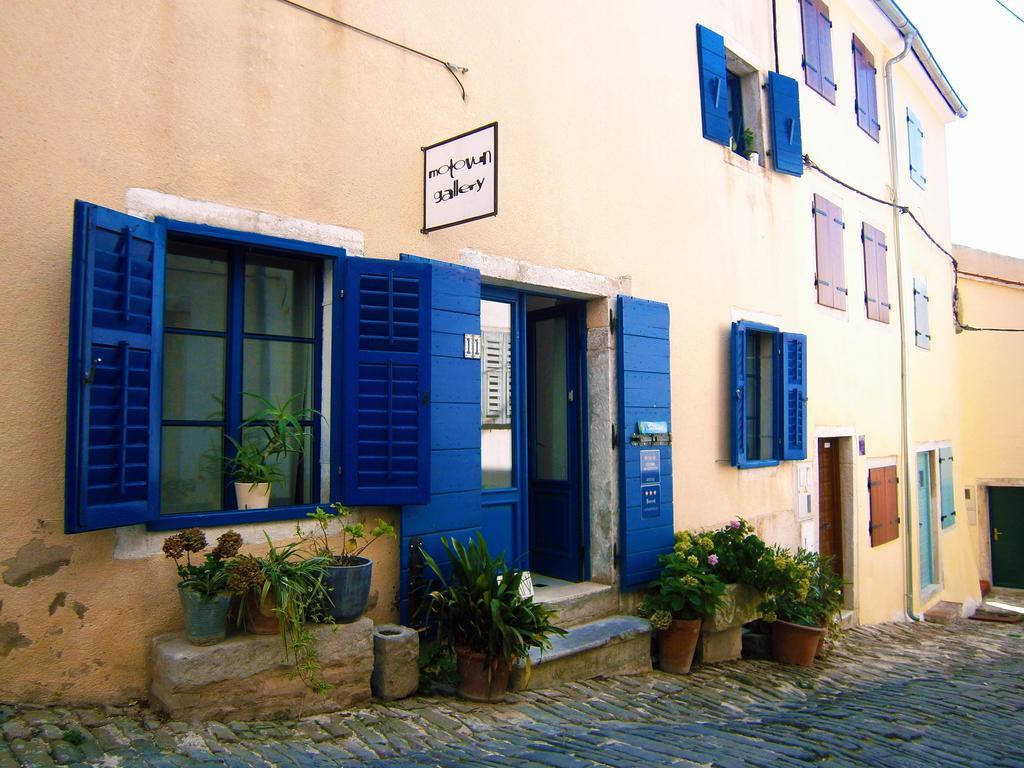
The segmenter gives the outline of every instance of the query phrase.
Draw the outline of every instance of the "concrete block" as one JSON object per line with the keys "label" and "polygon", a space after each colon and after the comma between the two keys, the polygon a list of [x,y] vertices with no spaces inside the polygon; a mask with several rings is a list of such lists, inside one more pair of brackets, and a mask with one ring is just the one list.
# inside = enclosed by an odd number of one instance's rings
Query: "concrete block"
{"label": "concrete block", "polygon": [[371,686],[374,696],[385,701],[397,700],[412,695],[418,689],[419,677],[419,634],[410,628],[392,624],[385,624],[376,627],[373,634],[374,650],[374,665],[371,681]]}
{"label": "concrete block", "polygon": [[529,666],[523,661],[513,668],[510,683],[510,690],[551,688],[568,682],[617,675],[649,673],[652,669],[650,647],[651,628],[648,621],[633,616],[613,616],[569,629],[567,636],[552,638],[552,648],[542,654],[536,649],[531,650]]}
{"label": "concrete block", "polygon": [[279,717],[297,717],[340,710],[369,701],[373,665],[372,622],[365,617],[351,624],[309,626],[317,642],[323,677],[331,687],[322,694],[314,694],[294,673],[294,666],[285,656],[280,637],[239,634],[213,646],[193,646],[181,632],[153,638],[151,651],[152,665],[151,704],[177,720],[196,721],[252,720]]}
{"label": "concrete block", "polygon": [[702,663],[708,664],[732,660],[741,658],[743,645],[742,638],[742,625],[715,632],[705,632],[702,628],[697,650],[697,659]]}

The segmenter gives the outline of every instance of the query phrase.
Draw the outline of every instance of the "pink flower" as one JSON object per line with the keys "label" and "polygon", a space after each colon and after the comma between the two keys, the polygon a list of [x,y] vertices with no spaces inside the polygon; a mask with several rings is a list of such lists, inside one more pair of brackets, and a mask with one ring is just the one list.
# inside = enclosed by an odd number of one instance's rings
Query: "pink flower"
{"label": "pink flower", "polygon": [[718,564],[719,560],[718,556],[715,554],[711,554],[708,558],[708,564],[713,566]]}
{"label": "pink flower", "polygon": [[741,526],[741,522],[738,520],[734,520],[730,521],[729,526],[734,529],[739,529]]}

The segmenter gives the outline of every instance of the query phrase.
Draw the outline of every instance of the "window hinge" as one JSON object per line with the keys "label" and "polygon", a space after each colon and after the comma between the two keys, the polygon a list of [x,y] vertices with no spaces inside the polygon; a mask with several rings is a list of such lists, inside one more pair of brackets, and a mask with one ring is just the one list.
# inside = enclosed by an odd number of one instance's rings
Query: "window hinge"
{"label": "window hinge", "polygon": [[609,311],[609,324],[610,332],[614,334],[617,332],[617,328],[616,319],[614,314],[614,310],[610,308]]}
{"label": "window hinge", "polygon": [[611,425],[611,440],[613,449],[617,448],[617,431],[616,426],[613,422]]}

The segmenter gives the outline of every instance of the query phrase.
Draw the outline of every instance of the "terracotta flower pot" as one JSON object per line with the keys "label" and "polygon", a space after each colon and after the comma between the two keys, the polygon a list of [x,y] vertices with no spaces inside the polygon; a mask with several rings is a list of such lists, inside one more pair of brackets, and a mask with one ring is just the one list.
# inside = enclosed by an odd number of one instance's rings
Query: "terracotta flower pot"
{"label": "terracotta flower pot", "polygon": [[777,620],[772,626],[772,655],[774,660],[784,663],[808,667],[813,666],[814,658],[818,647],[819,639],[823,637],[826,630],[822,628],[806,626]]}
{"label": "terracotta flower pot", "polygon": [[461,698],[482,702],[493,702],[502,701],[507,690],[511,668],[509,663],[492,660],[489,674],[484,654],[456,648],[458,679],[457,693]]}
{"label": "terracotta flower pot", "polygon": [[276,606],[276,600],[273,592],[268,593],[265,599],[261,600],[257,590],[251,589],[245,596],[245,608],[244,623],[246,631],[252,634],[265,635],[279,634],[280,630],[279,617],[275,610]]}
{"label": "terracotta flower pot", "polygon": [[688,620],[680,619],[673,619],[668,629],[657,632],[658,644],[658,666],[663,671],[674,674],[687,674],[690,670],[698,642],[701,624],[701,619]]}

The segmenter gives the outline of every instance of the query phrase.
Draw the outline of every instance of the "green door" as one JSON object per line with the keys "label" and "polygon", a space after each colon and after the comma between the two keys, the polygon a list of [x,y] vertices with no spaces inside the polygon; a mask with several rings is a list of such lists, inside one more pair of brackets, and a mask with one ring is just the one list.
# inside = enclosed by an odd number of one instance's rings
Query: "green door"
{"label": "green door", "polygon": [[993,584],[997,586],[1016,588],[1024,588],[1024,488],[1016,487],[988,487]]}
{"label": "green door", "polygon": [[932,509],[931,452],[919,452],[918,457],[919,538],[920,554],[920,583],[922,588],[935,583],[934,562],[934,550],[932,516]]}

